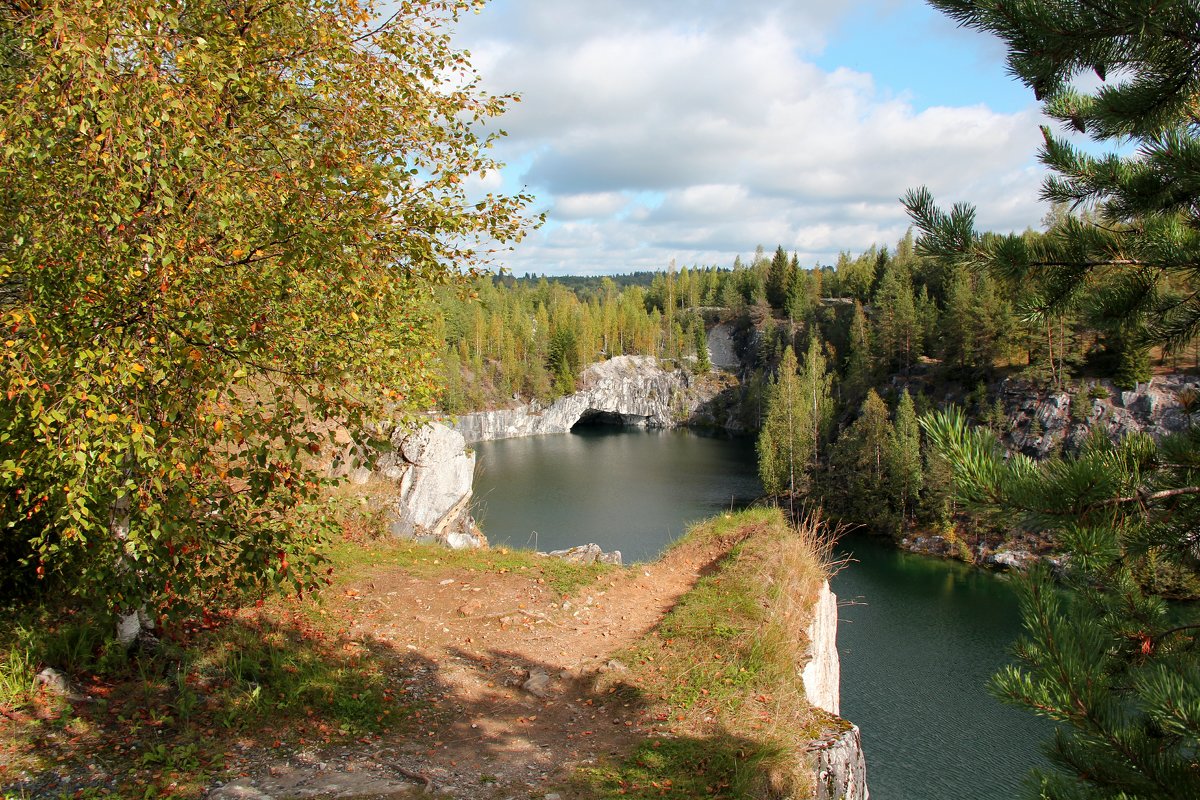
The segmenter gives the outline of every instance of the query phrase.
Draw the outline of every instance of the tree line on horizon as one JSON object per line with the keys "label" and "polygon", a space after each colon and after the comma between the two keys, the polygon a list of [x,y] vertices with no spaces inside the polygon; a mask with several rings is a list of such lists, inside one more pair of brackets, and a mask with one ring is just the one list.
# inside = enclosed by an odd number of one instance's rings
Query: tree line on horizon
{"label": "tree line on horizon", "polygon": [[[803,267],[779,245],[770,255],[760,246],[747,264],[739,256],[730,267],[698,266],[598,277],[481,277],[467,294],[444,291],[438,304],[443,319],[435,334],[441,342],[446,391],[439,404],[447,414],[478,410],[522,398],[547,401],[573,390],[576,375],[589,364],[621,354],[653,355],[670,364],[704,360],[704,329],[719,317],[755,334],[751,382],[775,371],[785,346],[803,353],[809,332],[816,330],[836,374],[839,399],[859,403],[869,388],[895,375],[934,375],[939,380],[978,384],[1002,373],[1026,378],[1040,385],[1062,388],[1078,377],[1110,378],[1124,388],[1149,379],[1153,350],[1141,340],[1138,325],[1119,313],[1114,283],[1097,282],[1067,304],[1057,303],[1058,286],[1051,276],[1002,277],[947,259],[918,255],[912,230],[892,247],[873,245],[858,255],[842,252],[834,264]],[[1046,231],[1028,230],[1018,236],[1028,248],[1044,247],[1068,214],[1061,204],[1046,216]],[[1176,349],[1162,363],[1195,366],[1198,355]],[[1187,288],[1177,281],[1166,289],[1183,295]]]}

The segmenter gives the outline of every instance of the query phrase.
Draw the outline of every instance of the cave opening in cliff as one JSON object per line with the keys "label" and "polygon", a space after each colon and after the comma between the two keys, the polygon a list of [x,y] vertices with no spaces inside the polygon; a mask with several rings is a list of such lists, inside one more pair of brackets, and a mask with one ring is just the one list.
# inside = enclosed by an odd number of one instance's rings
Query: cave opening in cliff
{"label": "cave opening in cliff", "polygon": [[645,418],[637,416],[623,415],[619,413],[602,411],[594,409],[590,409],[581,415],[579,419],[572,427],[572,431],[583,428],[602,427],[623,427],[636,426],[645,422]]}

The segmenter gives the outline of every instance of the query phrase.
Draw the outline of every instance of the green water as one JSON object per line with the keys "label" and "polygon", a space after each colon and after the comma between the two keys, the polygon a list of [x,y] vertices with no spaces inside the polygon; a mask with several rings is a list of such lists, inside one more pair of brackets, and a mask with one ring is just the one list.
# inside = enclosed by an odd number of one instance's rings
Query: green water
{"label": "green water", "polygon": [[[1019,626],[1015,595],[1007,578],[948,562],[901,553],[881,542],[864,537],[847,537],[839,544],[840,555],[854,558],[832,580],[840,601],[839,650],[842,656],[842,713],[862,728],[870,791],[875,800],[997,799],[1014,797],[1028,768],[1042,762],[1037,745],[1048,736],[1048,727],[1037,718],[998,703],[983,688],[989,676],[1004,662]],[[569,434],[479,443],[476,483],[477,515],[491,542],[552,550],[594,541],[606,550],[620,549],[627,562],[652,559],[691,522],[754,499],[761,491],[755,473],[753,444],[749,440],[706,437],[679,431],[662,432],[593,428]]]}
{"label": "green water", "polygon": [[477,443],[475,491],[476,516],[491,543],[549,551],[594,542],[607,551],[620,550],[626,563],[651,560],[682,533],[688,524],[755,500],[762,492],[756,473],[753,441],[747,438],[708,437],[682,431],[642,431],[599,426],[579,429],[572,433]]}
{"label": "green water", "polygon": [[854,558],[830,582],[840,601],[838,641],[841,664],[842,714],[860,726],[867,760],[868,782],[872,796],[884,800],[924,800],[928,798],[975,798],[986,800],[1017,797],[1030,767],[1045,764],[1038,747],[1051,736],[1050,724],[1021,710],[1003,705],[985,691],[988,678],[1009,661],[1008,652],[1019,631],[1018,605],[1009,578],[959,564],[900,552],[886,543],[864,536],[846,536],[839,544],[839,556]]}

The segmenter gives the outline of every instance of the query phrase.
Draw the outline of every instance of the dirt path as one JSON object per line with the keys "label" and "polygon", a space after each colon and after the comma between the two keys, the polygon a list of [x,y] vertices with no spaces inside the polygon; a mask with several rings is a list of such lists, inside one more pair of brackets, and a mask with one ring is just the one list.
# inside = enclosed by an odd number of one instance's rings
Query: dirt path
{"label": "dirt path", "polygon": [[[251,759],[239,766],[250,774],[214,797],[300,797],[393,797],[424,789],[450,797],[542,797],[575,767],[615,753],[664,720],[649,716],[634,687],[622,691],[620,675],[626,667],[614,658],[649,632],[725,549],[719,545],[678,549],[652,564],[617,570],[571,597],[561,596],[527,574],[447,573],[424,579],[399,570],[379,570],[345,591],[345,609],[351,638],[368,644],[375,655],[402,661],[396,675],[406,675],[396,693],[427,708],[414,731],[361,741],[354,749],[308,750],[274,763]],[[608,687],[599,691],[596,680],[607,673]]]}

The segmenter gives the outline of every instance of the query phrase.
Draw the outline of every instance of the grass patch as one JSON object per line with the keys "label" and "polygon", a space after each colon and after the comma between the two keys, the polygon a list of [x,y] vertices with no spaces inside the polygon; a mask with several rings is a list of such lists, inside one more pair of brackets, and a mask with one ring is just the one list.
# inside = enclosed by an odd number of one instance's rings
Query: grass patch
{"label": "grass patch", "polygon": [[721,798],[752,798],[761,784],[765,764],[777,760],[781,754],[762,743],[729,736],[718,736],[711,738],[656,739],[640,743],[633,753],[619,763],[581,770],[574,788],[599,798],[663,798],[685,800],[702,797]]}
{"label": "grass patch", "polygon": [[828,575],[828,548],[816,521],[792,529],[779,510],[767,508],[722,515],[692,529],[677,547],[703,547],[719,542],[731,548],[665,618],[658,630],[627,656],[634,669],[633,681],[652,701],[665,738],[650,738],[627,756],[578,773],[576,791],[592,791],[596,796],[675,797],[711,796],[737,798],[804,796],[811,790],[812,774],[802,747],[819,734],[829,716],[807,704],[799,671],[807,656],[807,629],[816,595]]}
{"label": "grass patch", "polygon": [[504,574],[508,573],[527,574],[535,580],[539,579],[560,594],[570,595],[594,583],[615,567],[599,563],[583,565],[546,557],[531,550],[502,548],[452,550],[437,544],[425,544],[392,536],[387,530],[388,508],[394,500],[394,487],[381,481],[358,486],[348,484],[338,487],[329,500],[337,507],[343,530],[342,540],[333,545],[329,553],[334,569],[333,581],[335,585],[375,569],[402,569],[417,577],[436,577],[455,572]]}
{"label": "grass patch", "polygon": [[330,553],[334,568],[335,583],[346,576],[361,577],[363,570],[402,569],[417,577],[435,577],[456,572],[504,574],[509,573],[523,574],[542,581],[560,594],[573,594],[582,588],[591,585],[615,568],[605,564],[582,565],[544,556],[533,551],[502,548],[451,550],[439,545],[418,543],[408,540],[386,538],[366,541],[349,541],[336,544]]}
{"label": "grass patch", "polygon": [[775,528],[783,522],[778,508],[766,506],[759,506],[735,512],[727,512],[700,522],[690,527],[684,534],[670,546],[669,550],[720,543],[727,543],[739,541],[761,531]]}

